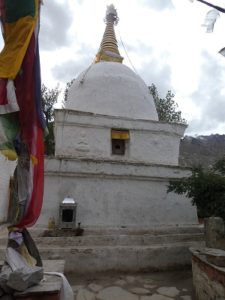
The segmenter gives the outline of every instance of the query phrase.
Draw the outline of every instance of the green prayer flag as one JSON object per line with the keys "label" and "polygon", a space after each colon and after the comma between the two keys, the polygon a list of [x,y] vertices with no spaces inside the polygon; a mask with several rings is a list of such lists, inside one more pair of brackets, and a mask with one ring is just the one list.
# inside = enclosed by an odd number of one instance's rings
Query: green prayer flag
{"label": "green prayer flag", "polygon": [[26,16],[30,16],[34,17],[35,15],[35,0],[7,0],[5,1],[6,17],[6,22],[11,23],[15,22],[19,19]]}
{"label": "green prayer flag", "polygon": [[0,138],[1,136],[0,145],[0,150],[10,149],[14,149],[13,142],[17,135],[19,131],[18,118],[17,114],[13,113],[11,114],[5,115],[1,115],[0,118]]}

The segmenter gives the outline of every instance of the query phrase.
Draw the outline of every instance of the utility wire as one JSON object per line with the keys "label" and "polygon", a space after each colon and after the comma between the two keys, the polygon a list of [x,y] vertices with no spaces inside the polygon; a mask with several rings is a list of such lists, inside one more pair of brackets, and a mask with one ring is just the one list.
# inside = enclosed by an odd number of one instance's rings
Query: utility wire
{"label": "utility wire", "polygon": [[204,0],[196,0],[207,5],[223,13],[225,13],[225,8],[220,7],[210,3]]}
{"label": "utility wire", "polygon": [[120,32],[118,32],[121,44],[124,50],[129,62],[133,69],[136,74],[138,74],[138,73],[135,68],[129,56],[125,46],[123,42],[121,37]]}

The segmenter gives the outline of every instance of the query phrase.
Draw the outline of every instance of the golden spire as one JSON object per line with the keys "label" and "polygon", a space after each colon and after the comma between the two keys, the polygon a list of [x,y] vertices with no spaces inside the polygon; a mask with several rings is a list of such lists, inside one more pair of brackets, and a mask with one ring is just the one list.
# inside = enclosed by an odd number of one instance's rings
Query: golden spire
{"label": "golden spire", "polygon": [[117,12],[113,4],[109,5],[111,6],[107,6],[107,8],[105,20],[106,26],[105,30],[100,47],[100,48],[96,56],[95,62],[106,61],[117,62],[122,63],[123,59],[120,55],[118,48],[117,42],[114,29],[114,25],[117,25],[119,19],[117,13]]}

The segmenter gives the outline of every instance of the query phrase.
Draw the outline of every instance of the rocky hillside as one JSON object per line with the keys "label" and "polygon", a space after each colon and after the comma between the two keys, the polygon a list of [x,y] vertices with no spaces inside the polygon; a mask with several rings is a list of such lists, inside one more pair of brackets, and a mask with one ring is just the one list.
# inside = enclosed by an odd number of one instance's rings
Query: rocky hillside
{"label": "rocky hillside", "polygon": [[205,167],[209,167],[211,165],[217,160],[221,158],[225,155],[225,135],[213,134],[215,135],[193,137],[189,136],[185,136],[181,141],[180,148],[180,165],[189,167],[195,165],[201,164]]}

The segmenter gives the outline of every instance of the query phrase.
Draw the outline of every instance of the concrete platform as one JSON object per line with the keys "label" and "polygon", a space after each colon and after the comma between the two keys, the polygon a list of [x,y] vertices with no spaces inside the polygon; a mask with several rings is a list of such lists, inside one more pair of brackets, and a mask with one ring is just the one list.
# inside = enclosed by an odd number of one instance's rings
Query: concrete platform
{"label": "concrete platform", "polygon": [[[43,237],[43,230],[37,229],[30,231],[35,240],[42,258],[47,260],[54,259],[58,260],[62,259],[65,260],[65,272],[70,272],[80,274],[92,273],[110,271],[135,272],[139,272],[180,269],[184,267],[191,266],[191,255],[189,249],[191,247],[204,247],[203,226],[192,226],[184,227],[174,226],[174,227],[146,229],[116,228],[102,230],[95,228],[92,229],[88,228],[84,230],[84,236]],[[0,239],[0,259],[4,258],[5,247],[7,240],[3,235]]]}

